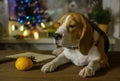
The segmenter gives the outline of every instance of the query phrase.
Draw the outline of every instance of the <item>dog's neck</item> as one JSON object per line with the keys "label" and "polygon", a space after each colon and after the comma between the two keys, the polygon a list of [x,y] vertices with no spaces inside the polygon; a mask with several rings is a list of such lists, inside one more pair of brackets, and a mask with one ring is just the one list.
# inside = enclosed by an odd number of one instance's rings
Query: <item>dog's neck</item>
{"label": "dog's neck", "polygon": [[64,47],[70,49],[74,49],[72,50],[78,49],[78,44],[79,44],[77,40],[76,42],[68,44],[64,44],[60,47]]}
{"label": "dog's neck", "polygon": [[65,48],[72,49],[73,50],[78,49],[78,45],[71,45],[73,46],[68,46]]}
{"label": "dog's neck", "polygon": [[60,48],[62,47],[65,48],[63,47],[74,50],[77,49],[78,49],[78,45],[57,45],[57,48]]}

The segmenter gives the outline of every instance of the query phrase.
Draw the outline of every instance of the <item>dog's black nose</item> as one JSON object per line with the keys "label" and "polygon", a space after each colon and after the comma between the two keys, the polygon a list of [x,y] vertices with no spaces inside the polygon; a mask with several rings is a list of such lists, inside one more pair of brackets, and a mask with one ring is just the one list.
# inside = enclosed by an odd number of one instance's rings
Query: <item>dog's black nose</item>
{"label": "dog's black nose", "polygon": [[62,38],[62,35],[58,33],[55,33],[54,37],[56,41],[57,40],[58,40]]}

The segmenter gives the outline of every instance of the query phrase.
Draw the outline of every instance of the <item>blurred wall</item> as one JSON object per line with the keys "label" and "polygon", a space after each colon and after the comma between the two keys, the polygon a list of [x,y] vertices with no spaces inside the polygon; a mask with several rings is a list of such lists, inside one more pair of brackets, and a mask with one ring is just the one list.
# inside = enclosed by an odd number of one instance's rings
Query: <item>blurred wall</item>
{"label": "blurred wall", "polygon": [[8,14],[9,14],[8,11],[8,0],[0,0],[0,30],[4,32],[5,35],[9,35],[8,34],[7,30],[8,32],[8,27],[7,29],[8,25],[8,17],[9,19]]}
{"label": "blurred wall", "polygon": [[106,8],[110,8],[112,11],[112,22],[110,30],[111,29],[109,32],[111,32],[110,36],[114,38],[113,39],[112,51],[120,51],[120,0],[103,0],[103,7]]}
{"label": "blurred wall", "polygon": [[[74,1],[75,1],[76,8],[75,9],[76,12],[79,12],[84,14],[86,12],[85,8],[86,10],[86,4],[87,6],[86,0],[58,0],[60,1],[56,0],[47,0],[48,6],[48,11],[51,15],[54,21],[58,20],[62,15],[68,11],[67,6],[69,7],[70,3],[70,2]],[[73,3],[74,3],[75,2],[73,2]]]}

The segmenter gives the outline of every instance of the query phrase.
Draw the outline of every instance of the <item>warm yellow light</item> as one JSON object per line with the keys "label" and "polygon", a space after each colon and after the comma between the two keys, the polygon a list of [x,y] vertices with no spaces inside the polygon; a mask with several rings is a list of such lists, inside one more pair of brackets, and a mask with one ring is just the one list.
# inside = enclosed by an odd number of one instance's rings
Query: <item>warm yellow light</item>
{"label": "warm yellow light", "polygon": [[49,21],[49,25],[53,25],[53,24],[52,20],[50,23]]}
{"label": "warm yellow light", "polygon": [[45,24],[43,23],[41,23],[42,28],[46,28]]}
{"label": "warm yellow light", "polygon": [[15,25],[12,25],[12,29],[11,27],[12,31],[15,31]]}
{"label": "warm yellow light", "polygon": [[30,24],[30,21],[28,21],[27,24]]}
{"label": "warm yellow light", "polygon": [[24,26],[22,26],[24,25],[20,26],[20,31],[23,31],[24,30]]}
{"label": "warm yellow light", "polygon": [[34,34],[34,38],[35,40],[39,39],[39,33],[38,32],[34,32],[33,36]]}
{"label": "warm yellow light", "polygon": [[25,30],[23,33],[24,38],[25,37],[30,35],[30,31],[29,30]]}

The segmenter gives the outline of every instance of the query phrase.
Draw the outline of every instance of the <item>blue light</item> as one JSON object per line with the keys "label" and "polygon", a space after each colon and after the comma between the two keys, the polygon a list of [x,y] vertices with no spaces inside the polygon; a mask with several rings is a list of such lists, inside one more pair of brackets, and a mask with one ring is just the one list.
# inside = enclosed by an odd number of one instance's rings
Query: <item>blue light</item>
{"label": "blue light", "polygon": [[30,1],[28,0],[23,0],[27,3]]}
{"label": "blue light", "polygon": [[18,21],[22,24],[23,22],[23,20]]}
{"label": "blue light", "polygon": [[37,22],[39,23],[43,21],[39,19]]}
{"label": "blue light", "polygon": [[36,17],[39,19],[42,17],[39,15]]}
{"label": "blue light", "polygon": [[29,16],[26,16],[26,19],[29,19]]}

